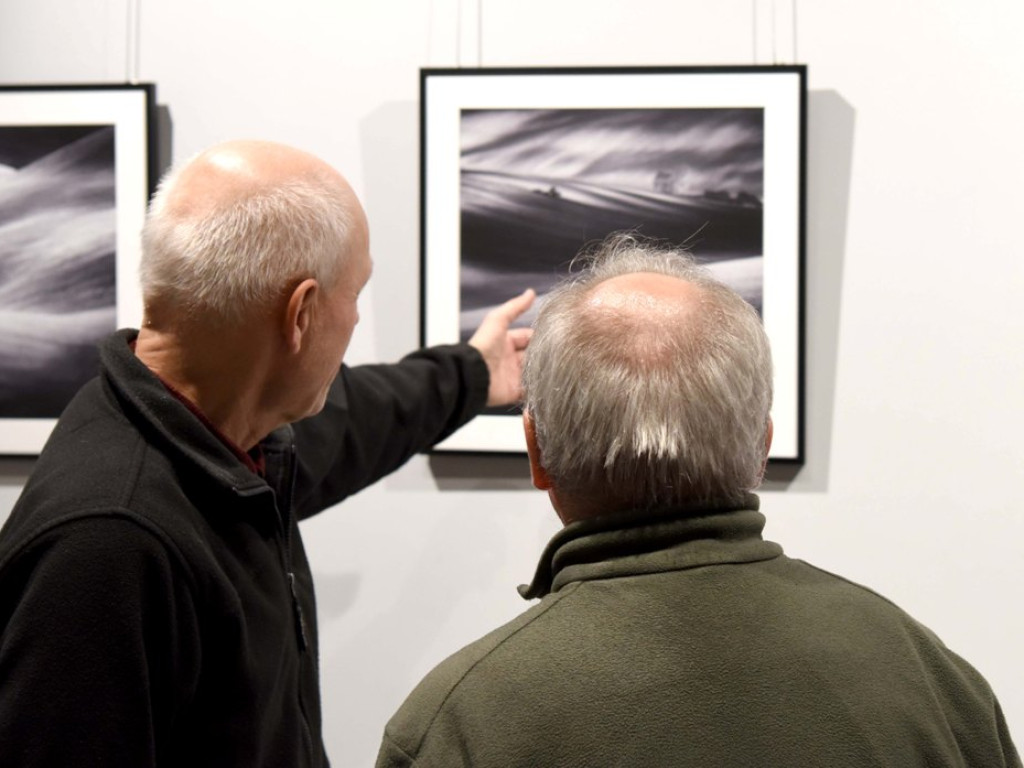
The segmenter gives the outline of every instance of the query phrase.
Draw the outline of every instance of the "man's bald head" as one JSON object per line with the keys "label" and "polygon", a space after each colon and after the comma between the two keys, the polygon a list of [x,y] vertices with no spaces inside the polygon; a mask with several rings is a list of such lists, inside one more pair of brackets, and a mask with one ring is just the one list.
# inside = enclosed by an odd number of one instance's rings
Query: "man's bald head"
{"label": "man's bald head", "polygon": [[289,146],[266,141],[236,140],[217,145],[198,154],[182,167],[173,178],[173,188],[168,191],[164,209],[177,217],[201,216],[217,210],[223,210],[255,195],[265,194],[300,179],[328,185],[335,184],[354,201],[355,197],[345,179],[328,164],[311,154]]}
{"label": "man's bald head", "polygon": [[644,508],[693,504],[734,504],[759,483],[764,464],[772,392],[770,356],[767,339],[756,311],[732,290],[714,279],[685,252],[661,247],[621,234],[606,241],[583,270],[547,296],[538,316],[525,364],[526,401],[544,470],[561,496],[584,495],[602,499],[605,506]]}
{"label": "man's bald head", "polygon": [[367,230],[365,215],[348,182],[329,165],[309,153],[278,143],[244,140],[215,145],[166,175],[152,201],[143,236],[142,280],[145,299],[151,310],[158,306],[163,317],[198,316],[202,319],[241,320],[248,311],[271,302],[298,281],[312,276],[329,288],[353,248],[366,248]]}
{"label": "man's bald head", "polygon": [[629,339],[629,344],[616,344],[609,347],[609,353],[615,350],[630,357],[637,365],[648,365],[652,368],[671,363],[670,357],[677,353],[673,336],[664,332],[664,328],[672,326],[681,327],[691,321],[701,302],[701,292],[698,287],[684,278],[659,273],[639,272],[610,277],[591,288],[579,309],[579,322],[588,325],[595,337],[612,333],[624,339]]}

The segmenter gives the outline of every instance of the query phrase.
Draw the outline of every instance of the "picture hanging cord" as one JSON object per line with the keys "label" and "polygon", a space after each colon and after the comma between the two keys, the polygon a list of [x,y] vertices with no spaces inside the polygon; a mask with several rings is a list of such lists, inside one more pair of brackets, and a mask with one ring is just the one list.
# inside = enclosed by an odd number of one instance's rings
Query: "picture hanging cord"
{"label": "picture hanging cord", "polygon": [[456,52],[456,67],[461,69],[461,57],[462,25],[462,8],[463,10],[462,0],[458,0],[457,4],[456,23],[456,34],[455,38]]}
{"label": "picture hanging cord", "polygon": [[792,4],[792,11],[791,15],[792,23],[792,59],[791,63],[795,64],[799,62],[798,56],[797,35],[797,12],[798,0],[791,0]]}
{"label": "picture hanging cord", "polygon": [[[476,0],[476,67],[483,67],[483,0]],[[789,0],[791,8],[790,16],[792,37],[790,44],[792,54],[790,63],[798,63],[798,35],[797,12],[799,0]],[[456,12],[456,67],[462,70],[463,0],[458,0]],[[751,38],[751,58],[754,63],[758,63],[758,4],[764,0],[751,0],[752,33]],[[772,63],[778,64],[778,36],[776,0],[771,0],[771,51]],[[429,62],[432,52],[433,36],[432,25],[427,40],[427,59]],[[434,0],[430,0],[427,15],[432,22],[434,11]],[[129,0],[135,3],[139,0]]]}
{"label": "picture hanging cord", "polygon": [[751,60],[754,65],[758,64],[757,49],[758,28],[757,19],[757,4],[758,0],[751,0],[752,38],[751,36],[752,51]]}
{"label": "picture hanging cord", "polygon": [[777,17],[776,10],[776,4],[775,0],[772,0],[771,5],[771,23],[772,55],[772,64],[778,64],[777,45],[777,30],[776,21]]}
{"label": "picture hanging cord", "polygon": [[[455,40],[456,50],[456,67],[461,69],[462,65],[461,55],[462,51],[463,9],[463,0],[458,0],[457,4],[456,21],[456,36]],[[483,26],[482,22],[483,8],[483,4],[482,0],[476,0],[476,18],[477,22],[476,49],[476,68],[482,67],[482,40]],[[430,10],[432,14],[432,6]]]}
{"label": "picture hanging cord", "polygon": [[128,83],[136,85],[139,81],[140,45],[141,25],[140,0],[127,0],[126,39],[126,67],[125,78]]}
{"label": "picture hanging cord", "polygon": [[434,0],[428,0],[427,19],[426,42],[426,53],[425,58],[426,66],[432,66],[433,62],[432,58],[434,34],[433,24],[434,20]]}
{"label": "picture hanging cord", "polygon": [[[791,8],[791,56],[790,63],[798,63],[798,0],[789,0]],[[476,0],[477,12],[477,46],[476,67],[483,67],[483,0]],[[779,64],[778,45],[777,11],[776,0],[771,0],[770,8],[771,26],[772,64]],[[458,0],[456,18],[456,67],[461,68],[463,16],[463,0]],[[758,17],[757,8],[759,0],[751,0],[752,22],[752,62],[758,63],[757,49],[758,37]],[[433,18],[434,2],[430,0],[428,18]],[[428,38],[428,62],[431,53],[430,46],[431,42]]]}
{"label": "picture hanging cord", "polygon": [[[790,0],[791,6],[791,58],[790,63],[798,63],[797,14],[798,0]],[[758,15],[757,10],[758,0],[752,0],[751,4],[752,20],[752,60],[753,64],[758,64]],[[777,49],[777,27],[776,0],[771,0],[770,12],[771,20],[772,64],[780,64]]]}

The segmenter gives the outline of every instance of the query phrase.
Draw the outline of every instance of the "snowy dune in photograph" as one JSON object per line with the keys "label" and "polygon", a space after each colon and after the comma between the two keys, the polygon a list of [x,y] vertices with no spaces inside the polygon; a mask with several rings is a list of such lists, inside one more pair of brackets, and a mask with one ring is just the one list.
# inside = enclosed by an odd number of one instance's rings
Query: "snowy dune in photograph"
{"label": "snowy dune in photograph", "polygon": [[58,415],[75,391],[97,372],[96,342],[115,328],[115,205],[113,155],[113,128],[103,127],[22,167],[0,169],[0,418],[52,418]]}

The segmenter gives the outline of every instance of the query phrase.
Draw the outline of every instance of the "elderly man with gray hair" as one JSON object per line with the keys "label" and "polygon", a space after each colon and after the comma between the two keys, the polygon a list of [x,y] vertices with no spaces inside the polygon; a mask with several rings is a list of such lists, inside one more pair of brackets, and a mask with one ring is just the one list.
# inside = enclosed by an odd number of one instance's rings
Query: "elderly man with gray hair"
{"label": "elderly man with gray hair", "polygon": [[142,328],[121,330],[100,344],[100,373],[69,403],[0,535],[0,765],[23,768],[171,768],[327,768],[320,713],[316,614],[311,570],[298,524],[386,475],[466,422],[485,407],[519,399],[521,356],[530,331],[508,327],[533,301],[529,291],[492,311],[468,343],[421,350],[392,365],[345,366],[342,361],[359,318],[357,302],[372,269],[366,216],[349,183],[325,162],[299,149],[263,141],[231,141],[211,148],[172,171],[160,185],[145,224],[142,274],[145,309]]}
{"label": "elderly man with gray hair", "polygon": [[899,766],[1021,766],[998,704],[983,678],[918,622],[877,594],[784,554],[780,546],[762,539],[764,520],[752,491],[761,481],[772,436],[772,376],[768,341],[756,311],[682,252],[620,234],[603,243],[586,268],[549,294],[538,316],[525,364],[525,433],[534,485],[545,491],[565,527],[551,540],[523,597],[542,599],[519,617],[445,660],[415,689],[386,727],[377,768],[538,768],[613,766]]}

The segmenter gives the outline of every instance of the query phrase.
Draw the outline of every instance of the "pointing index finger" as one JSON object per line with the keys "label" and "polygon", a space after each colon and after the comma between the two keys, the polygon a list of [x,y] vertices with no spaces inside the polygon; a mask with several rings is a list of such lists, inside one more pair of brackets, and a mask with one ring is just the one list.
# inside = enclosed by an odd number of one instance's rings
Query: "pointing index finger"
{"label": "pointing index finger", "polygon": [[536,297],[534,289],[528,288],[523,293],[508,300],[499,307],[500,314],[506,318],[509,322],[513,321],[529,309]]}

